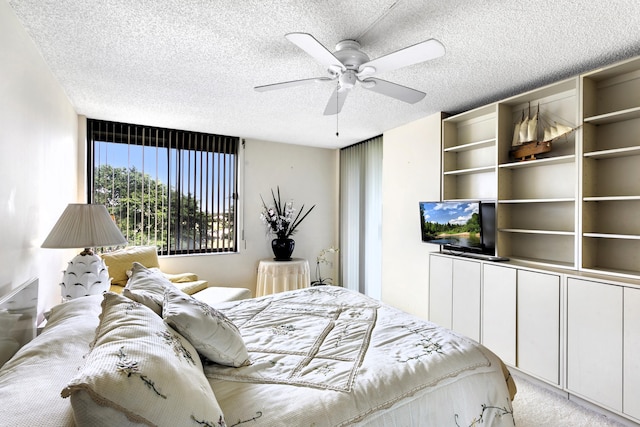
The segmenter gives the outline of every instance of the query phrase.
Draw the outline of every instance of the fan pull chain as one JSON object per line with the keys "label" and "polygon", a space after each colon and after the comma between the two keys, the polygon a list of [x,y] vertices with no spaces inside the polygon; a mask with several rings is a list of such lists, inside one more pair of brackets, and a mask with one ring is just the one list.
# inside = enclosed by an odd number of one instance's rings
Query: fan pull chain
{"label": "fan pull chain", "polygon": [[339,123],[338,119],[339,113],[339,86],[339,82],[337,83],[336,94],[336,138],[340,137],[339,136]]}

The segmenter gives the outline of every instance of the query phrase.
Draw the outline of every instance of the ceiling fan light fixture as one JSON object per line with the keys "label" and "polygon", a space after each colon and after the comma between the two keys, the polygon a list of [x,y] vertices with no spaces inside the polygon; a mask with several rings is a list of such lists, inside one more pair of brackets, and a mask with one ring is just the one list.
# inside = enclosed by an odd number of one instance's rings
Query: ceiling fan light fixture
{"label": "ceiling fan light fixture", "polygon": [[357,78],[354,71],[352,70],[348,70],[339,76],[339,85],[341,89],[345,89],[348,90],[354,87],[357,81]]}

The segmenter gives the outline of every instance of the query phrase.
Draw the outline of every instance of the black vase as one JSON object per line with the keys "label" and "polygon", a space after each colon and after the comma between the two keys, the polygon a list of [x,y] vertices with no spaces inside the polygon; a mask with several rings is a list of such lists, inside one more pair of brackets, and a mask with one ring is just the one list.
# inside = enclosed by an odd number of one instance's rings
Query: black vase
{"label": "black vase", "polygon": [[276,261],[287,261],[291,260],[291,256],[293,252],[295,245],[295,240],[288,238],[277,238],[272,240],[272,250],[274,254]]}

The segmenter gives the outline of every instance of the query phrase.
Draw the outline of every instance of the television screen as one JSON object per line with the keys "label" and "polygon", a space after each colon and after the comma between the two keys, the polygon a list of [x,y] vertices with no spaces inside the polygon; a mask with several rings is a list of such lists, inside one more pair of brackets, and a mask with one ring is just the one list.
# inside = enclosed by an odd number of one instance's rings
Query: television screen
{"label": "television screen", "polygon": [[453,249],[481,251],[482,247],[480,211],[480,202],[449,202],[420,202],[420,209],[422,240],[429,243],[447,246]]}

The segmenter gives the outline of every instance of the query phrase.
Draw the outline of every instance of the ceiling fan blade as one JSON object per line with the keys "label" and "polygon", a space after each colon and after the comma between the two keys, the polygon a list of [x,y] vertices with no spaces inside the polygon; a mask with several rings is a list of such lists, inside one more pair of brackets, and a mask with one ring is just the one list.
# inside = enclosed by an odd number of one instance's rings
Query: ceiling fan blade
{"label": "ceiling fan blade", "polygon": [[261,92],[292,87],[299,86],[311,83],[326,81],[331,81],[335,79],[324,77],[319,77],[317,78],[313,78],[282,82],[278,83],[257,86],[254,88],[256,91]]}
{"label": "ceiling fan blade", "polygon": [[445,48],[440,42],[434,39],[430,39],[402,49],[375,59],[363,64],[359,68],[359,77],[365,78],[372,75],[401,68],[440,57],[445,54]]}
{"label": "ceiling fan blade", "polygon": [[375,78],[368,78],[362,81],[363,87],[372,91],[412,104],[421,100],[427,95],[420,91],[383,80]]}
{"label": "ceiling fan blade", "polygon": [[312,36],[306,33],[289,33],[285,35],[288,40],[303,50],[328,69],[333,69],[334,71],[346,69],[344,65],[325,47]]}
{"label": "ceiling fan blade", "polygon": [[325,108],[324,115],[331,115],[338,114],[341,110],[345,102],[347,96],[349,92],[348,90],[343,90],[341,91],[336,88],[336,89],[332,94]]}

